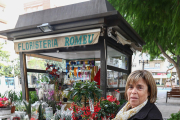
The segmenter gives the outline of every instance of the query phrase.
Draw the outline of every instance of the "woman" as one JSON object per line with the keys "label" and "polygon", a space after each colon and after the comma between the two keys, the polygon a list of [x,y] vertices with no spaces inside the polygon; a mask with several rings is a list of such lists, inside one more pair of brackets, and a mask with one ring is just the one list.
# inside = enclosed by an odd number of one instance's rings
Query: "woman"
{"label": "woman", "polygon": [[119,111],[116,116],[113,120],[153,120],[151,119],[158,120],[163,120],[161,112],[158,109],[154,103],[155,103],[157,96],[157,89],[155,81],[151,73],[145,70],[138,70],[133,72],[128,76],[125,91],[125,96],[128,101],[128,102],[122,105],[119,109]]}

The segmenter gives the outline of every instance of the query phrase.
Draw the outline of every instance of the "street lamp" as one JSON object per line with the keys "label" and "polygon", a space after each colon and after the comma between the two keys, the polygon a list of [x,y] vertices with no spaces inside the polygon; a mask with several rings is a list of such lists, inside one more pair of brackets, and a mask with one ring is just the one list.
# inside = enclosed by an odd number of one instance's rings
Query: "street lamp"
{"label": "street lamp", "polygon": [[8,89],[9,87],[9,81],[7,77],[6,81],[8,85]]}
{"label": "street lamp", "polygon": [[15,88],[15,76],[14,73],[15,75],[14,65],[13,63],[13,73],[14,85],[14,90]]}
{"label": "street lamp", "polygon": [[142,66],[142,70],[144,70],[144,64],[149,62],[147,61],[149,60],[139,60],[139,64],[142,63],[143,63]]}
{"label": "street lamp", "polygon": [[14,73],[15,75],[14,63],[15,61],[12,60],[12,62],[11,60],[13,69],[12,71],[13,77],[14,88],[15,90],[15,77]]}

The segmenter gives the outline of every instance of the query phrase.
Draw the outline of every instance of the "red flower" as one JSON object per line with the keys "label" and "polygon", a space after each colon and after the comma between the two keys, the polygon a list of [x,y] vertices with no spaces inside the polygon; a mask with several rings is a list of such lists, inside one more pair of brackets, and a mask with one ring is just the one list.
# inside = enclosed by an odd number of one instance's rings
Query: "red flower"
{"label": "red flower", "polygon": [[115,102],[118,106],[120,103],[117,99]]}
{"label": "red flower", "polygon": [[30,120],[37,120],[35,118],[31,118]]}
{"label": "red flower", "polygon": [[120,89],[118,89],[114,91],[116,91],[116,92],[120,93],[120,91],[117,91]]}
{"label": "red flower", "polygon": [[107,100],[111,102],[115,102],[117,99],[111,95],[108,95],[107,98]]}
{"label": "red flower", "polygon": [[1,101],[0,103],[0,107],[4,107],[4,103],[3,105]]}

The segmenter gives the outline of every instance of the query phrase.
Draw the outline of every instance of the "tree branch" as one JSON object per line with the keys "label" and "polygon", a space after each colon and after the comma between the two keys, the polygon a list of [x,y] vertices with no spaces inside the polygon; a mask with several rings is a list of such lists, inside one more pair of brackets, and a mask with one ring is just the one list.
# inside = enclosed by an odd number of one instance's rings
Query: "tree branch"
{"label": "tree branch", "polygon": [[170,52],[175,56],[176,56],[174,52],[170,51],[166,45],[166,49]]}
{"label": "tree branch", "polygon": [[173,67],[169,69],[166,71],[166,76],[168,72],[168,71],[173,69],[174,67],[173,65]]}
{"label": "tree branch", "polygon": [[180,66],[180,55],[177,56],[177,62],[179,68]]}
{"label": "tree branch", "polygon": [[154,40],[155,42],[158,47],[164,56],[168,59],[170,63],[174,64],[174,66],[177,66],[177,63],[171,58],[170,57],[170,56],[166,54],[166,53],[161,46],[161,45],[158,44],[154,38]]}

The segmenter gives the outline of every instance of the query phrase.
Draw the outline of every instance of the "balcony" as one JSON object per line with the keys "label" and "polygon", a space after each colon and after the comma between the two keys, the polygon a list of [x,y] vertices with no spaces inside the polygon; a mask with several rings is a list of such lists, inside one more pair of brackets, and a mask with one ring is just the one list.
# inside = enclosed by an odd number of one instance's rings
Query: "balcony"
{"label": "balcony", "polygon": [[153,78],[162,78],[166,79],[168,77],[165,75],[153,75]]}
{"label": "balcony", "polygon": [[144,70],[160,70],[160,67],[145,67]]}

